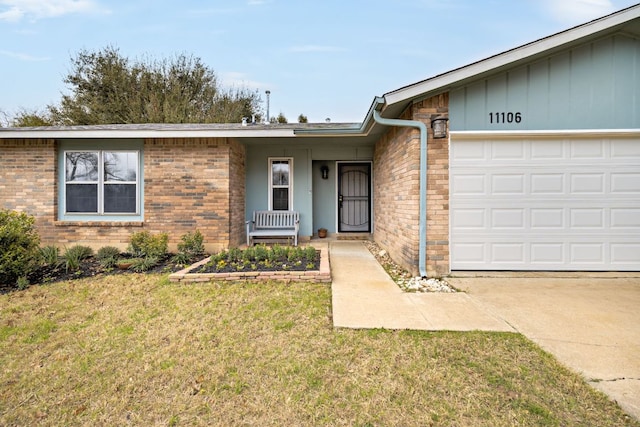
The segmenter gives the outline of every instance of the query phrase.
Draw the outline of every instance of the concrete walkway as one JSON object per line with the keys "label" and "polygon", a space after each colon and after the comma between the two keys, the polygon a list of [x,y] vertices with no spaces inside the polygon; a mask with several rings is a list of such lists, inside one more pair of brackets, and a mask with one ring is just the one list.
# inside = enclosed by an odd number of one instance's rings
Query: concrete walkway
{"label": "concrete walkway", "polygon": [[476,330],[518,332],[535,342],[566,366],[582,375],[594,387],[602,391],[635,418],[640,419],[640,280],[639,274],[601,275],[574,275],[570,277],[548,274],[531,277],[527,275],[510,275],[502,277],[468,277],[447,279],[453,286],[464,291],[455,294],[439,293],[405,293],[392,281],[361,241],[334,241],[329,243],[332,280],[333,323],[335,327],[467,331]]}
{"label": "concrete walkway", "polygon": [[467,293],[407,293],[402,291],[390,278],[374,257],[360,241],[332,241],[330,245],[330,259],[332,275],[332,306],[334,327],[351,328],[371,328],[468,331],[475,330],[516,332],[513,328],[503,320],[478,304]]}

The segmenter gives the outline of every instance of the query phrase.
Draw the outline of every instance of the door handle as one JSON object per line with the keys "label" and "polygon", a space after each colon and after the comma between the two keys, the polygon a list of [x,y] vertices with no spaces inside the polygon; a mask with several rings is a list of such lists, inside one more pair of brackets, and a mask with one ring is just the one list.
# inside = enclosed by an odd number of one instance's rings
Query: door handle
{"label": "door handle", "polygon": [[339,207],[342,207],[343,200],[343,196],[340,194],[338,197]]}

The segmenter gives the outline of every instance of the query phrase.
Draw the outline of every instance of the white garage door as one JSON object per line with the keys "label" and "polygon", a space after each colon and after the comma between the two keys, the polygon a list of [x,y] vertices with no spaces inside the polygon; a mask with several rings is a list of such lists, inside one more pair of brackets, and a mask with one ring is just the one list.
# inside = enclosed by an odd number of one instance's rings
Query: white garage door
{"label": "white garage door", "polygon": [[457,140],[452,136],[450,159],[451,270],[531,270],[640,271],[640,138],[592,139],[563,138],[471,140]]}

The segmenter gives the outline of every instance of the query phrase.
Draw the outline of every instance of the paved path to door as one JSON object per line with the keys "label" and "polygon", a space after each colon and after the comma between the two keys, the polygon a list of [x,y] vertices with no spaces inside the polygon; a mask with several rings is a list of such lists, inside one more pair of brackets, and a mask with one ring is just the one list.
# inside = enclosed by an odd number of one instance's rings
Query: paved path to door
{"label": "paved path to door", "polygon": [[334,327],[469,331],[474,330],[520,332],[535,342],[572,370],[583,375],[591,385],[607,394],[628,412],[640,420],[640,277],[624,274],[619,277],[584,277],[561,278],[544,275],[537,277],[452,278],[448,281],[457,288],[467,291],[453,294],[435,293],[421,294],[405,293],[399,289],[361,242],[353,241],[330,241],[330,258],[332,274],[332,304]]}

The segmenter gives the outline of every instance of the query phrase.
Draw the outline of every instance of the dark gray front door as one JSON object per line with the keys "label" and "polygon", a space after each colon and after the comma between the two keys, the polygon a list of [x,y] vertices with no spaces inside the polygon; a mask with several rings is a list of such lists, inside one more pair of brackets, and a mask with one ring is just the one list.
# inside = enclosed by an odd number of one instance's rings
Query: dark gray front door
{"label": "dark gray front door", "polygon": [[338,198],[339,232],[370,232],[371,228],[371,205],[370,201],[371,185],[371,165],[368,163],[340,163],[338,173],[339,180],[338,185]]}

